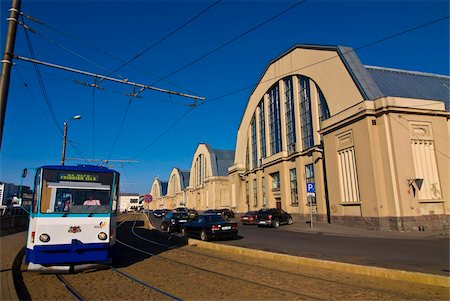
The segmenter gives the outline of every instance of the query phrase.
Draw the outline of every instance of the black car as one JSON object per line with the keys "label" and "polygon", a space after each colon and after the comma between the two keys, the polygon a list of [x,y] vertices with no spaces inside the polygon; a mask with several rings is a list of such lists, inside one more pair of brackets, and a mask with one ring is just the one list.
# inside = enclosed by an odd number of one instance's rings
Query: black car
{"label": "black car", "polygon": [[227,218],[234,218],[235,216],[234,212],[230,209],[224,208],[220,209],[215,210],[217,211],[223,216]]}
{"label": "black car", "polygon": [[232,210],[225,208],[221,208],[223,209],[212,209],[204,211],[204,214],[215,214],[224,216],[226,218],[234,218],[234,213]]}
{"label": "black car", "polygon": [[257,227],[266,226],[270,226],[276,228],[277,228],[282,224],[286,224],[291,225],[293,222],[292,216],[288,213],[284,211],[281,209],[276,208],[272,208],[270,209],[260,209],[257,214],[255,223],[259,226]]}
{"label": "black car", "polygon": [[159,209],[155,210],[153,214],[154,214],[154,216],[158,218],[159,217],[164,217],[167,212],[169,212],[169,210],[165,209]]}
{"label": "black car", "polygon": [[181,232],[184,237],[199,237],[201,240],[206,241],[213,239],[232,238],[236,237],[238,233],[237,223],[230,222],[226,220],[222,216],[215,214],[208,214],[204,215],[200,215],[197,217],[182,225]]}
{"label": "black car", "polygon": [[189,221],[189,217],[187,213],[181,212],[168,212],[163,218],[160,226],[161,230],[163,230],[169,232],[179,232],[183,224]]}

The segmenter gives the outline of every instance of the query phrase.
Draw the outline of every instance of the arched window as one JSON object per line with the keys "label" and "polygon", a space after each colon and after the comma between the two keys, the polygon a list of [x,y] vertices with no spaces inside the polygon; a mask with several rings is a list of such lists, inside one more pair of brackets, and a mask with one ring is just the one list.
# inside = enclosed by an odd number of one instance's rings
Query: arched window
{"label": "arched window", "polygon": [[330,116],[329,110],[326,99],[325,98],[322,92],[318,86],[317,88],[318,98],[319,116],[319,120],[322,121],[328,119]]}
{"label": "arched window", "polygon": [[257,142],[257,138],[256,119],[254,114],[251,124],[251,133],[252,153],[252,168],[254,169],[258,167],[258,155]]}
{"label": "arched window", "polygon": [[295,127],[295,120],[294,101],[294,97],[292,81],[292,77],[284,78],[285,90],[285,105],[286,125],[287,145],[287,149],[290,154],[295,151],[296,138]]}
{"label": "arched window", "polygon": [[270,141],[271,155],[274,155],[282,150],[281,129],[280,106],[279,87],[277,83],[269,92],[269,129]]}
{"label": "arched window", "polygon": [[311,104],[310,91],[310,87],[309,78],[300,75],[299,80],[299,90],[300,112],[300,117],[302,140],[302,147],[304,151],[314,145],[314,139],[312,121]]}
{"label": "arched window", "polygon": [[266,156],[266,137],[265,128],[266,130],[265,123],[265,106],[264,97],[260,102],[258,106],[259,106],[259,125],[260,137],[260,150],[261,158],[265,158]]}

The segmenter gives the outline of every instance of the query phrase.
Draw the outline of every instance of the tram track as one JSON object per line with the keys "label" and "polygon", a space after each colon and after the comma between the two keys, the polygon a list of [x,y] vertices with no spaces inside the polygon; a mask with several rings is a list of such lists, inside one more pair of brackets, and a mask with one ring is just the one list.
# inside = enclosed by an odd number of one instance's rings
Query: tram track
{"label": "tram track", "polygon": [[[355,291],[355,285],[340,281],[323,278],[299,272],[291,272],[253,264],[226,258],[211,255],[179,248],[178,246],[173,246],[143,237],[135,232],[135,227],[137,219],[133,222],[133,226],[131,231],[134,236],[140,239],[153,244],[178,252],[193,254],[197,256],[201,256],[240,265],[244,265],[253,268],[264,269],[271,273],[280,273],[292,276],[293,277],[298,277],[311,279],[323,282],[325,284],[331,284],[340,286],[344,286]],[[357,289],[366,291],[371,291],[376,294],[380,293],[384,294],[388,294],[398,299],[411,298],[411,295],[403,294],[398,292],[394,292],[386,289],[379,289],[372,287],[362,285],[358,285]],[[428,300],[425,298],[415,298],[415,300]],[[169,239],[173,236],[177,236],[173,234],[169,234]],[[248,281],[244,279],[238,278],[239,281]],[[219,273],[220,275],[227,276],[226,274]],[[208,272],[217,273],[213,271],[207,270]],[[263,285],[267,288],[267,284],[259,284]],[[307,297],[313,298],[313,296],[309,296]],[[198,269],[205,270],[200,268]]]}
{"label": "tram track", "polygon": [[[255,281],[250,280],[235,276],[236,275],[232,276],[197,266],[177,260],[165,257],[159,254],[158,254],[144,250],[126,243],[116,238],[116,242],[117,242],[131,249],[144,254],[168,261],[171,263],[175,263],[181,266],[217,276],[230,280],[238,282],[245,282],[245,283],[265,288],[266,289],[270,289],[277,292],[282,292],[296,296],[297,298],[300,297],[305,298],[308,300],[328,300],[325,298],[319,298],[313,295],[309,294],[305,294],[282,288],[273,286],[267,283],[262,283]],[[137,221],[137,216],[133,224],[132,228],[133,230]],[[164,244],[160,244],[161,246],[166,247]]]}

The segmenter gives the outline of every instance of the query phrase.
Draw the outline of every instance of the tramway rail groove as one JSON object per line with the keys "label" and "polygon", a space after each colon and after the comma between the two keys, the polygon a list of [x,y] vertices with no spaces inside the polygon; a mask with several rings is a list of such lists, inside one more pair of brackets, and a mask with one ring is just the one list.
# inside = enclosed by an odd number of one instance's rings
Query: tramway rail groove
{"label": "tramway rail groove", "polygon": [[[150,285],[124,272],[111,266],[105,266],[105,267],[118,274],[151,290],[155,291],[168,297],[174,300],[183,301],[183,300],[160,289]],[[80,301],[84,301],[89,300],[66,280],[63,275],[59,274],[55,274],[56,278],[60,281],[65,288],[76,300]],[[118,227],[128,220],[128,217],[117,226]]]}
{"label": "tramway rail groove", "polygon": [[[296,273],[287,271],[283,271],[276,269],[268,267],[263,267],[259,265],[251,264],[234,260],[211,255],[209,255],[191,251],[178,249],[177,247],[172,246],[149,239],[141,236],[135,232],[135,227],[137,220],[137,216],[133,224],[132,230],[132,234],[140,239],[148,242],[154,244],[167,248],[169,250],[174,250],[178,252],[188,253],[202,256],[219,260],[247,266],[255,268],[263,268],[267,270],[290,275],[298,277],[298,276],[316,280],[328,283],[332,283],[352,288],[355,288],[354,284],[350,284],[343,282],[318,277],[303,273]],[[141,252],[162,258],[195,268],[200,270],[205,271],[226,277],[230,278],[230,276],[194,266],[163,257],[161,255],[153,254],[137,248],[131,247],[134,249]],[[403,294],[396,292],[392,292],[387,290],[372,288],[374,287],[362,286],[359,285],[358,288],[361,289],[370,290],[374,292],[379,292],[386,293],[404,298],[411,297],[410,295]],[[268,285],[255,282],[240,278],[236,278],[237,280],[272,288],[279,290],[283,290],[283,289],[272,287]],[[284,291],[299,295],[305,296],[311,298],[321,300],[323,299],[308,295],[301,294],[287,290]]]}
{"label": "tramway rail groove", "polygon": [[[214,271],[186,263],[176,260],[165,257],[158,254],[155,254],[130,245],[121,241],[116,238],[116,242],[117,242],[129,248],[142,253],[148,255],[181,265],[187,267],[198,270],[208,273],[216,275],[221,277],[235,281],[244,282],[255,285],[263,287],[272,289],[276,291],[281,291],[298,296],[306,297],[310,300],[328,300],[323,298],[319,298],[313,295],[301,293],[272,286],[267,283],[261,283],[242,278],[236,276],[232,276]],[[134,228],[137,221],[137,216],[134,221],[132,231],[134,231]],[[123,224],[121,224],[116,227],[118,227]]]}

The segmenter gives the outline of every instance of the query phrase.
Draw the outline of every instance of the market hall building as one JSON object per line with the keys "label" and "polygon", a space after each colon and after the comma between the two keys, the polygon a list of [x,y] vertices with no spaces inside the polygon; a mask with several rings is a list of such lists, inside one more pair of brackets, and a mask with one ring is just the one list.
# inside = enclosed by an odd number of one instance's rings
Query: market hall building
{"label": "market hall building", "polygon": [[[449,226],[449,143],[449,97],[450,77],[446,76],[362,65],[352,48],[335,46],[297,45],[274,60],[269,64],[250,96],[238,130],[234,162],[228,171],[231,208],[239,212],[269,207],[277,207],[295,215],[303,221],[308,220],[311,212],[320,221],[385,230],[443,229]],[[307,198],[307,183],[314,183],[315,197],[311,192]]]}

